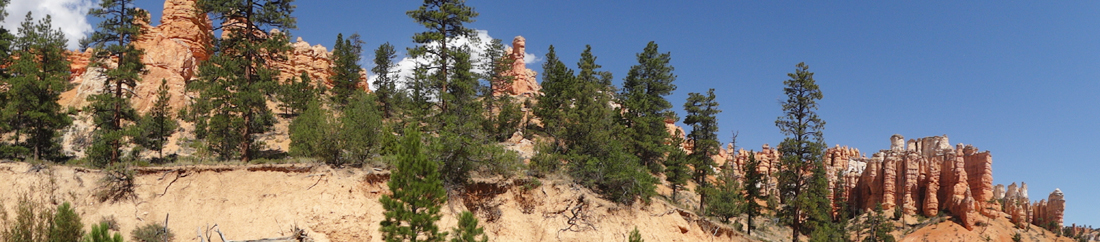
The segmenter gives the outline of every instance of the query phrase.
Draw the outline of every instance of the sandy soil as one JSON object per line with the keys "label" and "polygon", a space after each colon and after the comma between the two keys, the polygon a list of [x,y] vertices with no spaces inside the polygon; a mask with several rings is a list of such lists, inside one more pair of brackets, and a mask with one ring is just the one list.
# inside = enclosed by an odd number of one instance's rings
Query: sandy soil
{"label": "sandy soil", "polygon": [[[373,169],[332,169],[327,166],[306,164],[229,166],[194,166],[142,168],[137,177],[136,199],[117,202],[99,202],[94,196],[97,181],[103,174],[97,170],[60,166],[34,172],[28,163],[0,163],[0,204],[10,211],[23,193],[52,204],[72,202],[87,228],[104,216],[115,216],[120,226],[120,231],[127,236],[138,226],[153,222],[161,223],[169,216],[169,228],[177,235],[177,241],[198,241],[197,235],[216,225],[230,240],[253,239],[287,236],[293,227],[301,228],[317,241],[380,241],[379,224],[383,211],[377,200],[386,190],[387,172]],[[623,206],[599,199],[587,189],[559,180],[543,180],[541,186],[525,186],[522,182],[485,180],[476,182],[445,205],[439,226],[447,231],[456,224],[456,215],[467,210],[475,211],[492,241],[625,241],[631,229],[638,227],[646,241],[748,241],[745,236],[670,205],[658,199],[648,205]]]}

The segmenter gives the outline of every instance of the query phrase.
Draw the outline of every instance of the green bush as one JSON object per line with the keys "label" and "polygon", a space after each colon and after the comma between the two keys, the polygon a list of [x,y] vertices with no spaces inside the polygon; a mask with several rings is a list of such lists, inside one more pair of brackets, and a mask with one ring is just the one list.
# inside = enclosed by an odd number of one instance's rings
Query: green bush
{"label": "green bush", "polygon": [[83,238],[82,242],[123,242],[123,237],[118,233],[111,234],[109,230],[109,225],[106,223],[101,223],[97,225],[93,225],[90,233]]}
{"label": "green bush", "polygon": [[48,209],[43,207],[42,204],[32,200],[29,196],[25,195],[20,198],[15,208],[15,221],[9,221],[8,215],[5,209],[0,208],[0,219],[5,228],[0,237],[9,242],[25,242],[48,241],[50,229],[52,222],[53,212]]}
{"label": "green bush", "polygon": [[162,225],[155,223],[149,223],[131,232],[131,236],[132,240],[138,242],[151,242],[174,241],[175,238],[173,233]]}
{"label": "green bush", "polygon": [[57,211],[53,217],[53,225],[50,229],[50,242],[63,242],[78,241],[84,234],[83,225],[79,216],[67,201],[66,202],[58,206]]}

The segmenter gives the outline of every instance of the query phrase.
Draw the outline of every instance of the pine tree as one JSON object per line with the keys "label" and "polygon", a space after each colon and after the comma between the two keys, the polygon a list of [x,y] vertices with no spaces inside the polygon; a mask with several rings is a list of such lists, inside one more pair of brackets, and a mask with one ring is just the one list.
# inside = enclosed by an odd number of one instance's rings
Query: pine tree
{"label": "pine tree", "polygon": [[763,180],[763,176],[759,171],[759,162],[755,158],[754,151],[749,151],[749,156],[744,166],[744,190],[746,203],[744,204],[745,208],[743,210],[747,217],[747,234],[751,235],[751,232],[755,227],[752,222],[754,217],[759,217],[762,213],[762,206],[756,201],[760,199],[767,199],[763,196],[761,187]]}
{"label": "pine tree", "polygon": [[[11,64],[12,47],[15,36],[7,29],[0,25],[0,64],[7,66]],[[10,78],[11,74],[7,68],[0,68],[0,107],[6,108],[9,97],[9,93],[10,85],[7,79]],[[11,0],[0,0],[0,22],[4,21],[8,14],[5,9]],[[7,122],[3,122],[3,112],[0,110],[0,135],[7,133],[10,128]],[[0,157],[4,157],[8,156],[10,147],[0,138]]]}
{"label": "pine tree", "polygon": [[375,92],[380,103],[384,118],[388,119],[392,117],[395,111],[397,99],[399,94],[396,86],[396,82],[398,78],[396,71],[396,64],[392,62],[396,57],[396,53],[393,46],[388,42],[379,46],[375,53],[374,62],[375,66],[370,71],[376,75],[373,84],[376,88]]}
{"label": "pine tree", "polygon": [[91,231],[83,238],[82,242],[123,242],[123,238],[120,233],[111,233],[109,229],[110,225],[106,222],[102,222],[97,225],[93,225]]}
{"label": "pine tree", "polygon": [[[449,241],[454,242],[488,242],[488,237],[484,233],[484,229],[478,225],[478,221],[470,211],[464,211],[460,215],[457,227],[452,230],[453,238]],[[480,239],[477,238],[480,234]]]}
{"label": "pine tree", "polygon": [[292,78],[287,80],[284,84],[280,85],[276,98],[286,117],[291,117],[297,115],[306,109],[309,101],[317,98],[319,88],[315,88],[311,79],[307,73],[303,72],[298,78]]}
{"label": "pine tree", "polygon": [[681,148],[684,141],[679,131],[677,131],[678,135],[675,135],[672,143],[674,147],[668,157],[665,163],[665,172],[666,180],[672,189],[672,194],[671,198],[674,203],[678,203],[677,196],[679,190],[683,188],[686,184],[691,175],[691,171],[688,166],[689,158],[686,152]]}
{"label": "pine tree", "polygon": [[[93,95],[88,98],[91,103],[96,129],[96,139],[87,155],[93,163],[103,167],[119,161],[123,144],[128,135],[126,124],[135,122],[140,117],[130,105],[131,90],[140,82],[141,76],[145,71],[144,65],[141,61],[143,52],[132,44],[144,32],[138,22],[149,22],[144,11],[136,8],[130,0],[103,0],[98,7],[89,11],[90,15],[103,19],[98,28],[89,38],[81,40],[81,45],[93,45],[96,50],[93,54],[92,66],[106,69],[103,94]],[[108,64],[112,59],[117,62],[115,67]]]}
{"label": "pine tree", "polygon": [[295,28],[296,21],[291,15],[295,7],[292,0],[199,0],[197,4],[202,12],[208,12],[215,21],[226,23],[219,29],[228,32],[228,37],[216,40],[212,57],[200,66],[198,80],[188,83],[187,90],[198,92],[200,97],[192,107],[192,112],[200,117],[196,124],[196,137],[203,138],[211,149],[223,159],[228,159],[238,155],[243,162],[252,161],[254,151],[263,145],[257,145],[254,135],[266,132],[274,123],[274,118],[266,103],[266,97],[276,91],[278,71],[267,64],[268,60],[285,58],[284,53],[289,50],[286,32],[267,31],[267,28],[285,30]]}
{"label": "pine tree", "polygon": [[514,77],[508,75],[504,75],[505,71],[509,70],[514,61],[506,57],[505,48],[500,39],[493,39],[481,56],[484,61],[479,65],[486,72],[482,74],[482,79],[487,81],[488,86],[483,86],[480,91],[484,108],[484,116],[488,117],[484,123],[484,129],[495,141],[502,142],[511,137],[519,127],[523,115],[520,105],[514,102],[515,99],[508,95],[495,96],[493,91],[512,84]]}
{"label": "pine tree", "polygon": [[332,98],[337,105],[342,107],[347,104],[349,98],[357,91],[362,91],[359,87],[360,83],[360,72],[362,68],[359,62],[361,58],[363,42],[358,34],[354,34],[346,39],[343,38],[342,32],[337,37],[333,50],[333,74],[329,79],[333,86],[333,94]]}
{"label": "pine tree", "polygon": [[628,239],[628,242],[644,242],[644,240],[643,240],[639,230],[638,230],[636,226],[631,232]]}
{"label": "pine tree", "polygon": [[694,144],[690,160],[693,161],[692,165],[694,169],[692,178],[700,188],[700,202],[699,207],[700,211],[705,211],[704,203],[706,204],[707,196],[706,192],[709,185],[706,177],[714,173],[713,167],[715,166],[712,156],[718,153],[720,146],[717,136],[718,129],[716,115],[722,111],[717,108],[718,104],[715,100],[714,89],[710,89],[705,96],[698,93],[690,93],[686,103],[683,106],[687,114],[685,118],[684,123],[691,126],[692,130],[688,135],[689,139],[693,140]]}
{"label": "pine tree", "polygon": [[[430,66],[417,67],[431,69],[436,72],[431,76],[431,86],[439,89],[438,93],[441,95],[448,92],[449,79],[452,75],[448,72],[451,68],[450,63],[454,63],[462,58],[454,55],[455,50],[451,42],[457,38],[474,36],[474,30],[464,26],[464,24],[475,22],[474,18],[479,15],[472,7],[466,6],[464,0],[424,0],[423,4],[416,10],[407,11],[406,14],[416,22],[429,30],[413,35],[413,41],[419,45],[409,50],[409,55],[414,58],[426,57],[432,58]],[[441,110],[447,110],[447,100],[441,98],[439,105]]]}
{"label": "pine tree", "polygon": [[788,136],[780,144],[778,149],[781,154],[781,168],[778,177],[778,185],[781,201],[787,205],[780,210],[780,216],[792,227],[792,241],[797,241],[799,232],[806,232],[803,228],[803,218],[814,212],[811,206],[816,206],[811,200],[806,198],[810,183],[810,177],[805,176],[814,165],[819,166],[825,149],[822,132],[825,122],[819,118],[816,112],[818,108],[817,100],[822,99],[822,94],[813,78],[813,73],[808,71],[808,66],[800,62],[796,67],[796,72],[787,74],[791,79],[784,81],[785,86],[784,91],[788,98],[782,105],[784,116],[778,117],[775,123],[782,133]]}
{"label": "pine tree", "polygon": [[391,194],[382,195],[380,202],[385,210],[380,230],[384,241],[390,242],[403,241],[443,241],[447,233],[441,233],[436,223],[440,218],[440,210],[446,199],[446,193],[438,168],[437,162],[429,160],[423,149],[420,132],[412,127],[408,127],[405,131],[396,166],[387,184]]}
{"label": "pine tree", "polygon": [[158,89],[156,99],[151,110],[144,116],[140,120],[139,124],[135,126],[137,128],[135,137],[137,143],[145,148],[157,151],[159,159],[163,159],[163,149],[167,142],[169,137],[174,134],[178,126],[177,121],[171,116],[169,104],[169,91],[166,80],[162,79]]}
{"label": "pine tree", "polygon": [[661,160],[671,147],[666,144],[669,135],[664,125],[664,120],[670,116],[672,104],[664,98],[677,88],[672,82],[677,78],[672,72],[674,68],[670,65],[670,53],[659,53],[657,44],[651,41],[637,57],[638,64],[631,67],[624,81],[620,99],[624,110],[623,117],[626,121],[632,136],[629,146],[631,152],[641,159],[642,165],[648,167],[651,173],[661,173]]}
{"label": "pine tree", "polygon": [[832,241],[841,242],[846,241],[846,235],[841,233],[841,229],[834,221],[832,215],[832,203],[829,199],[828,181],[823,163],[818,162],[813,165],[812,169],[812,174],[806,191],[803,192],[801,197],[796,198],[796,203],[807,205],[803,209],[807,215],[803,228],[806,234],[810,235],[812,241]]}
{"label": "pine tree", "polygon": [[53,28],[51,17],[47,16],[35,23],[29,11],[18,30],[19,36],[15,41],[15,61],[8,67],[13,76],[7,79],[7,99],[4,107],[0,111],[0,119],[8,129],[15,132],[11,137],[15,140],[16,147],[8,148],[6,152],[19,156],[30,152],[32,160],[41,160],[43,154],[59,155],[57,144],[53,140],[57,135],[57,130],[69,125],[73,121],[62,111],[59,103],[60,93],[66,90],[66,82],[70,75],[69,62],[64,48],[67,42],[61,30]]}
{"label": "pine tree", "polygon": [[569,139],[569,137],[563,137],[563,131],[567,130],[564,126],[566,121],[564,116],[566,112],[577,107],[571,106],[573,101],[576,96],[574,89],[582,89],[587,87],[575,85],[573,73],[558,57],[553,45],[551,45],[548,52],[545,56],[545,61],[543,65],[542,81],[543,95],[538,97],[539,102],[533,113],[540,118],[546,132],[551,136],[560,140]]}
{"label": "pine tree", "polygon": [[719,178],[719,182],[713,187],[704,188],[709,190],[707,194],[714,197],[710,199],[706,200],[707,208],[706,213],[719,218],[724,222],[729,223],[731,218],[736,217],[742,213],[743,203],[745,203],[745,198],[742,194],[741,185],[733,174],[726,173],[718,174]]}
{"label": "pine tree", "polygon": [[875,205],[875,208],[872,215],[871,213],[865,221],[865,227],[868,229],[869,237],[863,239],[864,242],[892,242],[897,240],[891,235],[889,233],[893,232],[894,228],[892,224],[885,218],[883,209],[881,203]]}
{"label": "pine tree", "polygon": [[58,206],[56,211],[53,215],[52,222],[53,223],[50,228],[49,242],[62,242],[79,241],[84,236],[83,225],[79,216],[68,201]]}

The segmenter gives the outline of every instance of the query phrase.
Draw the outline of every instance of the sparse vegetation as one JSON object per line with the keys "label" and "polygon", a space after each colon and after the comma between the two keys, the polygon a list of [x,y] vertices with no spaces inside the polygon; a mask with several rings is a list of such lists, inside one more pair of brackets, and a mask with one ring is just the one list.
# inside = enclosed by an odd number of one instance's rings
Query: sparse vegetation
{"label": "sparse vegetation", "polygon": [[174,233],[170,230],[162,225],[157,223],[148,223],[136,229],[131,232],[131,237],[133,241],[138,242],[166,242],[175,241],[175,237]]}

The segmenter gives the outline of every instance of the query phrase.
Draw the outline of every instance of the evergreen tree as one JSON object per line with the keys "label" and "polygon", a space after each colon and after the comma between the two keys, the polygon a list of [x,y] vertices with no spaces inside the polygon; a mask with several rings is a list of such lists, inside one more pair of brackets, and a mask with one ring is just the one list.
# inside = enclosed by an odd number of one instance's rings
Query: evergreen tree
{"label": "evergreen tree", "polygon": [[828,181],[823,163],[818,162],[813,165],[812,170],[812,174],[807,189],[803,192],[802,196],[796,199],[796,203],[806,205],[803,209],[806,216],[806,220],[803,229],[805,233],[810,235],[812,241],[833,241],[842,242],[847,240],[845,234],[841,233],[841,228],[834,221],[832,217],[832,204],[829,198]]}
{"label": "evergreen tree", "polygon": [[219,29],[228,33],[228,37],[215,40],[213,56],[199,67],[198,80],[188,83],[187,90],[198,92],[200,97],[192,107],[192,111],[199,118],[196,123],[196,137],[204,139],[210,148],[223,159],[239,156],[245,163],[253,159],[253,152],[263,145],[257,145],[254,135],[266,132],[274,123],[274,118],[266,103],[266,97],[274,92],[277,87],[278,70],[271,67],[266,61],[286,58],[284,53],[289,50],[286,32],[267,31],[268,28],[284,30],[295,28],[296,21],[291,15],[295,7],[292,0],[199,0],[197,4],[202,12],[208,12],[213,19],[226,24]]}
{"label": "evergreen tree", "polygon": [[348,100],[356,91],[360,91],[360,72],[362,68],[359,62],[361,58],[363,42],[358,34],[354,34],[345,40],[341,32],[337,37],[333,50],[333,75],[329,78],[331,83],[333,83],[333,94],[332,98],[337,105],[342,107],[347,104]]}
{"label": "evergreen tree", "polygon": [[[417,67],[430,69],[435,72],[430,79],[431,87],[439,89],[438,93],[441,95],[448,92],[451,64],[459,61],[462,57],[454,55],[455,50],[451,42],[459,37],[475,37],[473,29],[468,28],[463,24],[475,22],[474,18],[480,15],[471,7],[465,5],[465,0],[424,0],[423,4],[417,9],[405,13],[415,21],[429,30],[413,35],[413,41],[419,45],[409,50],[409,55],[414,58],[426,57],[431,59],[431,65]],[[439,103],[441,110],[447,110],[447,99],[441,99]]]}
{"label": "evergreen tree", "polygon": [[503,142],[512,136],[520,126],[523,115],[520,105],[509,95],[494,96],[494,91],[510,85],[515,77],[503,74],[512,67],[514,61],[506,57],[505,48],[500,39],[493,39],[486,50],[482,54],[482,59],[486,60],[479,65],[486,72],[481,76],[490,85],[482,87],[481,94],[486,119],[484,123],[484,129],[495,141]]}
{"label": "evergreen tree", "polygon": [[[465,211],[461,213],[458,223],[458,226],[452,230],[454,237],[449,241],[454,242],[488,242],[488,237],[484,233],[484,229],[478,225],[478,221],[470,211]],[[480,234],[480,239],[477,238]]]}
{"label": "evergreen tree", "polygon": [[93,225],[91,231],[83,238],[82,242],[123,242],[123,238],[120,233],[111,233],[109,229],[110,225],[106,222],[102,222],[97,225]]}
{"label": "evergreen tree", "polygon": [[688,135],[689,139],[693,140],[694,144],[690,160],[693,161],[692,165],[694,169],[692,177],[696,183],[700,188],[700,202],[699,207],[700,211],[705,211],[704,203],[706,204],[707,196],[706,192],[709,185],[706,177],[714,173],[713,167],[715,164],[712,157],[720,151],[720,145],[717,136],[718,129],[716,115],[721,112],[718,108],[718,104],[715,100],[714,89],[710,89],[705,96],[698,93],[690,93],[684,108],[687,114],[684,123],[691,126],[692,130]]}
{"label": "evergreen tree", "polygon": [[70,75],[69,62],[64,48],[67,42],[61,30],[52,28],[51,16],[47,16],[35,23],[29,11],[18,30],[19,36],[15,42],[16,49],[14,61],[9,68],[13,75],[7,79],[7,99],[4,107],[0,111],[0,118],[7,128],[15,132],[11,137],[17,147],[4,149],[13,156],[21,156],[30,152],[32,160],[41,160],[43,154],[49,154],[56,157],[59,153],[57,143],[52,141],[58,135],[57,130],[69,125],[73,121],[62,111],[59,103],[60,93],[66,91],[66,82]]}
{"label": "evergreen tree", "polygon": [[69,202],[65,202],[57,207],[57,211],[53,215],[52,221],[53,223],[50,227],[49,242],[64,242],[79,241],[84,236],[83,225],[78,215]]}
{"label": "evergreen tree", "polygon": [[360,163],[369,159],[371,155],[376,154],[380,147],[382,136],[386,133],[378,131],[383,130],[382,116],[382,112],[378,109],[375,95],[367,93],[362,90],[357,90],[349,97],[347,106],[344,107],[343,115],[339,118],[341,127],[339,133],[334,135],[340,138],[346,151],[347,159],[355,163]]}
{"label": "evergreen tree", "polygon": [[[93,45],[96,50],[93,54],[92,66],[104,68],[105,80],[103,93],[88,98],[91,103],[96,129],[96,139],[87,155],[93,163],[102,167],[119,161],[124,140],[128,137],[126,124],[135,122],[139,117],[130,105],[131,90],[140,82],[141,76],[146,70],[141,60],[144,52],[132,45],[143,32],[137,21],[148,22],[147,14],[133,6],[133,2],[125,0],[103,0],[98,7],[90,10],[88,14],[104,20],[98,24],[98,30],[88,38],[81,40],[82,45]],[[106,62],[116,61],[117,66],[112,66]]]}
{"label": "evergreen tree", "polygon": [[[338,131],[333,123],[331,112],[322,107],[319,100],[310,100],[305,111],[299,116],[292,121],[288,128],[291,141],[290,146],[290,153],[295,156],[310,157],[317,157],[329,164],[340,163],[340,146],[337,139]],[[351,133],[349,132],[339,132],[342,133]]]}
{"label": "evergreen tree", "polygon": [[892,224],[885,218],[883,209],[881,204],[877,204],[872,214],[865,220],[866,225],[865,226],[869,231],[869,237],[863,239],[864,242],[892,242],[897,240],[893,236],[888,233],[893,232],[894,228]]}
{"label": "evergreen tree", "polygon": [[678,203],[677,197],[678,191],[684,187],[691,175],[691,171],[688,166],[689,158],[686,152],[681,148],[684,141],[681,134],[674,135],[674,140],[672,143],[674,148],[669,155],[665,163],[665,172],[666,180],[672,189],[672,199],[674,203]]}
{"label": "evergreen tree", "polygon": [[279,102],[279,106],[283,109],[284,116],[291,117],[298,114],[307,108],[308,102],[317,98],[319,88],[315,88],[311,79],[307,73],[303,72],[298,78],[294,78],[288,79],[285,83],[280,86],[276,97]]}
{"label": "evergreen tree", "polygon": [[[0,64],[6,66],[11,64],[12,47],[15,36],[6,28],[0,26]],[[6,108],[9,97],[9,93],[10,85],[7,79],[11,76],[8,68],[0,68],[0,108]],[[4,21],[8,14],[5,9],[11,0],[0,0],[0,22]],[[0,139],[0,157],[6,157],[12,148],[8,146],[4,140]],[[7,122],[3,121],[3,112],[0,110],[0,135],[7,133],[10,128]]]}
{"label": "evergreen tree", "polygon": [[376,88],[375,92],[380,103],[384,118],[391,118],[397,106],[396,104],[399,94],[396,86],[396,82],[398,77],[395,63],[393,61],[396,57],[396,53],[393,46],[388,42],[379,46],[375,53],[374,62],[375,66],[370,71],[376,75],[373,84]]}
{"label": "evergreen tree", "polygon": [[178,126],[177,121],[171,116],[169,104],[169,91],[166,80],[162,79],[160,87],[158,89],[156,99],[151,110],[145,116],[140,119],[140,123],[136,126],[138,130],[134,131],[136,134],[135,138],[138,144],[145,148],[157,151],[159,159],[163,159],[163,149],[170,136],[175,133]]}
{"label": "evergreen tree", "polygon": [[563,131],[567,130],[564,123],[566,122],[564,113],[576,108],[572,102],[576,96],[575,92],[571,90],[588,88],[574,83],[573,71],[568,68],[558,57],[553,45],[551,45],[548,52],[545,56],[543,67],[542,79],[543,95],[538,97],[539,102],[533,113],[540,118],[545,131],[552,137],[559,139],[559,144],[563,140],[569,139],[569,137],[563,137]]}
{"label": "evergreen tree", "polygon": [[719,218],[724,222],[729,223],[731,218],[736,217],[742,213],[742,207],[745,200],[742,194],[742,188],[736,177],[729,173],[718,174],[719,178],[719,182],[713,187],[704,188],[710,190],[706,193],[714,198],[706,200],[707,208],[706,213]]}
{"label": "evergreen tree", "polygon": [[677,88],[673,83],[677,76],[671,73],[674,69],[670,64],[670,53],[659,53],[657,44],[651,41],[637,57],[638,64],[631,67],[624,81],[620,99],[624,110],[623,117],[626,121],[632,135],[629,146],[630,151],[641,159],[642,165],[648,167],[651,173],[661,173],[661,160],[671,147],[666,144],[669,135],[664,125],[665,119],[671,115],[671,103],[664,98]]}
{"label": "evergreen tree", "polygon": [[751,232],[755,227],[752,222],[754,217],[759,217],[762,213],[762,206],[756,201],[760,199],[767,199],[763,196],[761,187],[763,180],[763,176],[759,171],[759,162],[755,158],[754,151],[749,151],[749,156],[744,166],[744,190],[746,203],[744,204],[745,208],[743,210],[747,217],[747,234],[751,235]]}
{"label": "evergreen tree", "polygon": [[644,242],[644,240],[643,240],[639,230],[638,230],[636,226],[631,232],[628,239],[628,242]]}
{"label": "evergreen tree", "polygon": [[780,216],[792,227],[792,241],[797,241],[799,232],[808,232],[803,229],[803,218],[813,215],[815,202],[807,197],[811,195],[807,191],[812,185],[809,177],[803,174],[809,173],[814,166],[819,166],[825,149],[822,132],[825,122],[819,118],[816,112],[818,108],[817,100],[822,99],[822,94],[813,78],[813,73],[808,71],[808,66],[800,62],[796,67],[796,72],[787,74],[791,79],[784,81],[785,86],[784,91],[788,98],[782,105],[784,116],[778,117],[775,123],[782,133],[788,136],[780,144],[778,149],[781,154],[780,169],[778,176],[778,185],[781,201],[787,205],[780,210]]}
{"label": "evergreen tree", "polygon": [[429,160],[422,147],[420,133],[416,128],[408,127],[405,131],[396,166],[387,184],[391,194],[382,195],[380,202],[385,210],[380,229],[383,235],[383,240],[388,242],[405,241],[443,241],[447,233],[441,233],[436,223],[440,218],[439,212],[446,199],[446,194],[438,168],[437,162]]}

